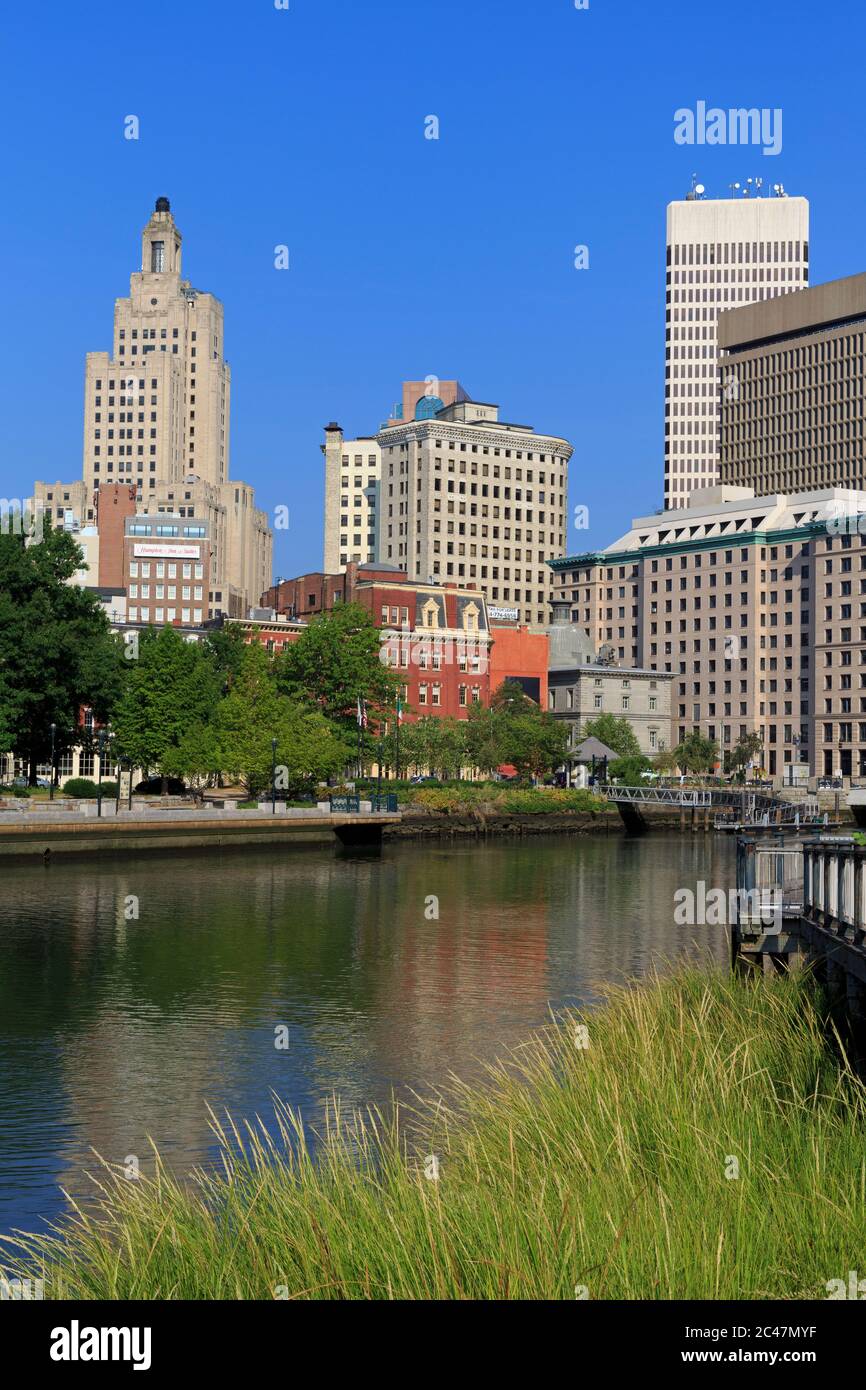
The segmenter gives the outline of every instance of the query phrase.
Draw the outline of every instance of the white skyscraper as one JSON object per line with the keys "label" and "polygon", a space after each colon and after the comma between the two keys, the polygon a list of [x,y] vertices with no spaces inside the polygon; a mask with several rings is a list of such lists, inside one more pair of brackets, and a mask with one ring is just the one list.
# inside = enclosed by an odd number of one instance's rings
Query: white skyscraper
{"label": "white skyscraper", "polygon": [[769,197],[754,196],[752,180],[744,197],[741,189],[728,199],[705,199],[700,183],[686,199],[670,203],[667,209],[665,419],[665,508],[682,507],[691,489],[713,485],[718,480],[720,392],[736,389],[736,382],[720,382],[718,375],[717,320],[721,311],[805,288],[808,284],[809,242],[809,207],[807,199],[776,193]]}

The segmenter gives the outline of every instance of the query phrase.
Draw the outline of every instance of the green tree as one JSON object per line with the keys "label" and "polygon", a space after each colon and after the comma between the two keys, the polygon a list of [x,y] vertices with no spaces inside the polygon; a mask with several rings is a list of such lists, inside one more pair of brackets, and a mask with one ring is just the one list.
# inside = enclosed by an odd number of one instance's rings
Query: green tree
{"label": "green tree", "polygon": [[755,763],[760,764],[763,752],[763,742],[762,735],[756,731],[752,733],[740,736],[730,755],[730,764],[744,780],[749,764]]}
{"label": "green tree", "polygon": [[501,711],[484,706],[480,702],[471,704],[465,724],[466,756],[467,764],[488,775],[507,761],[504,754],[506,721]]}
{"label": "green tree", "polygon": [[159,630],[149,628],[139,639],[137,660],[131,661],[125,689],[117,707],[113,721],[117,752],[128,757],[146,772],[156,771],[166,780],[177,766],[177,752],[189,730],[212,721],[220,693],[220,679],[213,654],[198,643],[186,641],[174,627],[166,626]]}
{"label": "green tree", "polygon": [[638,786],[643,784],[642,772],[650,769],[650,760],[641,754],[616,759],[610,763],[608,770],[608,779],[616,779],[622,786]]}
{"label": "green tree", "polygon": [[359,695],[369,704],[372,717],[392,718],[400,681],[380,659],[381,642],[379,630],[367,610],[356,603],[339,604],[332,612],[315,616],[297,640],[287,645],[277,663],[277,678],[280,691],[296,702],[317,710],[342,728],[347,735],[356,722],[357,703]]}
{"label": "green tree", "polygon": [[491,699],[491,712],[498,737],[501,762],[513,765],[521,775],[540,776],[560,766],[566,758],[568,746],[568,729],[565,721],[557,721],[526,695],[519,683],[506,681],[494,693]]}
{"label": "green tree", "polygon": [[233,625],[211,630],[204,640],[204,649],[211,653],[224,691],[229,688],[241,667],[245,650],[248,645],[243,631]]}
{"label": "green tree", "polygon": [[220,765],[224,772],[240,781],[251,796],[270,786],[274,753],[273,742],[276,738],[276,762],[280,769],[278,786],[289,791],[297,790],[315,780],[325,779],[344,769],[348,754],[348,747],[330,722],[320,713],[295,704],[279,691],[273,666],[260,644],[255,642],[248,645],[231,689],[219,705],[214,722],[214,730]]}
{"label": "green tree", "polygon": [[640,746],[631,724],[627,718],[609,713],[604,713],[586,722],[581,733],[581,740],[591,736],[598,739],[621,758],[641,756]]}
{"label": "green tree", "polygon": [[222,772],[219,746],[214,725],[199,723],[184,732],[178,744],[165,750],[161,760],[161,770],[165,776],[182,779],[199,792]]}
{"label": "green tree", "polygon": [[56,724],[55,753],[77,742],[80,707],[87,704],[101,723],[106,720],[124,685],[123,641],[114,635],[96,594],[68,582],[82,563],[82,551],[69,533],[51,528],[40,542],[26,545],[23,536],[0,533],[0,750],[15,752],[27,762],[30,784],[35,786],[37,764],[49,760],[51,743],[50,724]]}
{"label": "green tree", "polygon": [[705,737],[697,730],[692,730],[678,746],[675,751],[678,766],[685,772],[702,773],[712,771],[718,759],[718,746],[715,741]]}

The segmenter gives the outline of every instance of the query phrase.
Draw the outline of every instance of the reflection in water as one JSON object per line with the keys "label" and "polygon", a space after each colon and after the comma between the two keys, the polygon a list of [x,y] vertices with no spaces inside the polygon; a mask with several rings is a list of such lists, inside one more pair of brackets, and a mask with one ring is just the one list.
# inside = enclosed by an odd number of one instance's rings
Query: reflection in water
{"label": "reflection in water", "polygon": [[[262,851],[143,859],[133,865],[99,861],[5,870],[0,959],[0,1230],[35,1229],[62,1210],[60,1184],[78,1196],[89,1189],[81,1170],[93,1165],[91,1149],[120,1164],[135,1154],[147,1172],[150,1135],[172,1164],[184,1170],[214,1153],[204,1103],[242,1115],[268,1114],[272,1089],[315,1125],[333,1093],[348,1106],[387,1101],[393,1091],[423,1090],[455,1072],[466,1078],[547,1020],[550,1008],[594,1002],[596,982],[643,974],[656,959],[707,950],[722,964],[728,959],[724,929],[674,926],[674,891],[700,879],[725,888],[733,883],[733,845],[704,836],[634,839],[615,837],[391,845],[380,858],[342,859],[326,849],[290,851],[277,859]],[[438,921],[425,917],[425,901],[438,897]],[[129,897],[138,899],[139,919],[127,920]],[[288,1028],[288,1048],[275,1046],[279,1026]]]}

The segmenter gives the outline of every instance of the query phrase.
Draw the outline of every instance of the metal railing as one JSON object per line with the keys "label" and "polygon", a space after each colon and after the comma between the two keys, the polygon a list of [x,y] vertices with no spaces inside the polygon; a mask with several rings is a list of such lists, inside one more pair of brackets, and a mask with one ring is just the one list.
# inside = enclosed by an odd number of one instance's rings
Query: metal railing
{"label": "metal railing", "polygon": [[849,943],[861,947],[866,937],[866,847],[861,846],[848,837],[840,836],[814,841],[806,841],[803,845],[804,868],[803,913],[809,920],[847,939]]}

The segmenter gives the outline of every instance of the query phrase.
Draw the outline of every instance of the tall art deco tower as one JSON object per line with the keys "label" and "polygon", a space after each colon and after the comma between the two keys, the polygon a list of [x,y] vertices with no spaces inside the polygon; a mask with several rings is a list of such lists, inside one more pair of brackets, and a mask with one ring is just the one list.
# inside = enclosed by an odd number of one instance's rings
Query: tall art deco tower
{"label": "tall art deco tower", "polygon": [[164,513],[206,521],[211,550],[208,608],[212,614],[244,615],[271,582],[272,538],[265,513],[255,508],[252,486],[229,478],[230,370],[224,355],[224,316],[221,301],[182,278],[182,237],[166,197],[159,197],[141,235],[141,269],[130,276],[130,296],[115,301],[112,352],[90,352],[86,356],[82,484],[36,484],[36,497],[45,503],[48,516],[60,497],[82,526],[99,522],[99,492],[110,484],[121,484],[134,497],[137,512]]}

